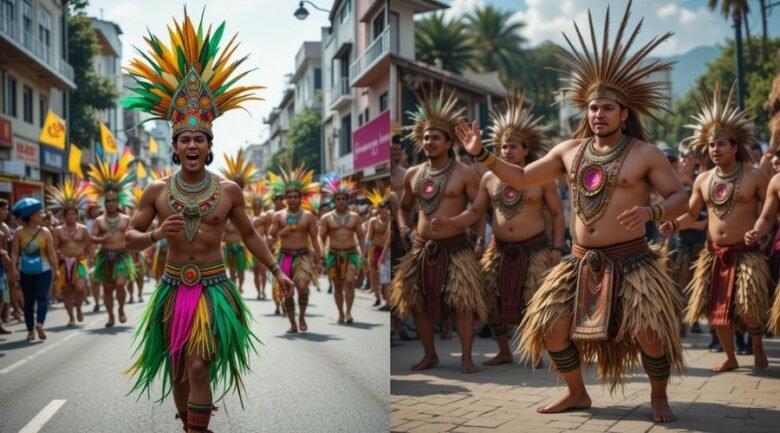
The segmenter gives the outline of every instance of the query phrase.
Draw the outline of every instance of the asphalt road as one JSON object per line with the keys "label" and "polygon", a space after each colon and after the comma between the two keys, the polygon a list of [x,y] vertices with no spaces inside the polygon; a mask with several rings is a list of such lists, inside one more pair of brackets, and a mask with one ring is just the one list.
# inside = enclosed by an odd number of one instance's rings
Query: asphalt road
{"label": "asphalt road", "polygon": [[[308,313],[309,331],[292,336],[284,335],[290,322],[274,314],[273,302],[253,300],[255,293],[248,273],[244,296],[255,318],[253,329],[263,343],[251,361],[252,373],[244,377],[247,393],[242,410],[237,394],[230,394],[217,404],[219,409],[212,419],[210,429],[216,432],[246,433],[253,432],[354,432],[359,433],[389,431],[389,375],[390,371],[389,314],[372,309],[373,297],[359,289],[353,312],[356,322],[351,325],[336,324],[337,314],[325,280],[321,280],[322,292],[312,291]],[[75,329],[66,328],[67,316],[61,303],[50,308],[46,323],[48,338],[45,342],[26,343],[24,323],[5,324],[14,333],[0,337],[0,433],[25,432],[67,433],[149,432],[181,432],[181,422],[174,419],[175,407],[171,397],[162,404],[153,402],[160,394],[152,394],[152,399],[126,395],[132,382],[119,373],[131,364],[131,342],[133,330],[145,304],[134,303],[127,306],[128,324],[104,328],[106,312],[91,313],[92,306],[85,307],[85,321]],[[154,287],[147,282],[146,297]]]}

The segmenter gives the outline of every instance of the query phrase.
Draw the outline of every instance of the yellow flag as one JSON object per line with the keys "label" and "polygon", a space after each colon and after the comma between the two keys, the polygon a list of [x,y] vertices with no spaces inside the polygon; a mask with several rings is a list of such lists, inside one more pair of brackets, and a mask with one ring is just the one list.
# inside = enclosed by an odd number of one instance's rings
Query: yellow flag
{"label": "yellow flag", "polygon": [[136,175],[138,179],[142,179],[147,177],[147,172],[142,163],[140,161],[136,163],[137,171]]}
{"label": "yellow flag", "polygon": [[99,122],[101,139],[102,146],[105,153],[113,154],[118,153],[118,147],[115,139],[111,132],[108,128],[103,122]]}
{"label": "yellow flag", "polygon": [[70,143],[69,166],[69,172],[75,174],[83,179],[84,177],[81,167],[82,152],[80,148],[75,145],[76,144]]}
{"label": "yellow flag", "polygon": [[58,149],[65,150],[66,125],[64,120],[58,117],[53,111],[49,110],[43,127],[39,137],[39,142],[49,145]]}
{"label": "yellow flag", "polygon": [[155,154],[159,153],[158,152],[158,146],[154,138],[150,136],[149,141],[149,143],[150,153]]}

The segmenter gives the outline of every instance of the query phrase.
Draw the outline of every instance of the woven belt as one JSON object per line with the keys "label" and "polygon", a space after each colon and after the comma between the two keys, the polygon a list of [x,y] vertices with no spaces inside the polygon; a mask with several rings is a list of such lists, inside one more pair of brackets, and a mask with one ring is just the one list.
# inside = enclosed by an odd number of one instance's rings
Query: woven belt
{"label": "woven belt", "polygon": [[305,255],[310,253],[310,251],[307,247],[303,249],[294,250],[284,249],[280,249],[281,253],[285,255],[290,255],[294,257]]}
{"label": "woven belt", "polygon": [[180,283],[191,286],[199,283],[205,286],[221,283],[229,280],[225,271],[225,267],[223,261],[218,263],[207,265],[196,265],[192,264],[182,265],[166,264],[162,280],[168,284],[177,285]]}

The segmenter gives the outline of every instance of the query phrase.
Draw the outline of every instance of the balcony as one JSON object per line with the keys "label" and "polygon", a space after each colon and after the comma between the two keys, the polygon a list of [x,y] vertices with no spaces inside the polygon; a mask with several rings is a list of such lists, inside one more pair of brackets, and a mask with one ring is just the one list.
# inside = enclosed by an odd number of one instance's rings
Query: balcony
{"label": "balcony", "polygon": [[387,63],[388,55],[391,51],[391,28],[387,27],[368,47],[363,53],[350,67],[351,85],[355,87],[365,87],[375,80],[377,77],[386,75],[389,69],[385,63]]}
{"label": "balcony", "polygon": [[64,60],[53,54],[51,46],[43,44],[39,39],[35,38],[34,32],[28,31],[20,31],[20,23],[4,15],[0,15],[0,50],[4,55],[4,59],[10,64],[26,64],[36,69],[45,81],[63,91],[75,90],[74,75],[73,68]]}
{"label": "balcony", "polygon": [[331,88],[329,106],[330,109],[335,111],[340,109],[342,106],[351,104],[353,100],[352,89],[349,77],[340,77]]}

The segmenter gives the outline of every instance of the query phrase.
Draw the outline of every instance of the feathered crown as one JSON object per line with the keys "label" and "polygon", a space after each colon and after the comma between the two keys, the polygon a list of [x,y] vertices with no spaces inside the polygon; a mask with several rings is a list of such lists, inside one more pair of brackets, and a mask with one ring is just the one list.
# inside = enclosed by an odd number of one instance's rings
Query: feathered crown
{"label": "feathered crown", "polygon": [[129,170],[129,165],[133,159],[132,154],[126,150],[117,162],[111,163],[107,161],[98,160],[98,166],[90,165],[90,169],[88,175],[90,182],[88,193],[96,197],[109,198],[114,198],[118,200],[119,206],[126,207],[131,206],[131,197],[130,190],[135,179],[135,170]]}
{"label": "feathered crown", "polygon": [[523,94],[519,95],[515,92],[512,96],[507,96],[506,103],[506,110],[502,112],[494,108],[491,113],[491,125],[487,128],[490,136],[486,144],[499,146],[504,142],[524,142],[529,151],[529,157],[534,160],[543,156],[549,148],[549,141],[545,133],[551,128],[541,124],[541,117],[534,117],[529,109],[524,108],[525,98]]}
{"label": "feathered crown", "polygon": [[55,213],[64,212],[68,209],[86,210],[89,201],[87,196],[88,182],[79,180],[73,176],[69,175],[63,179],[62,186],[53,185],[47,188],[47,207]]}
{"label": "feathered crown", "polygon": [[260,86],[233,86],[251,70],[233,76],[238,66],[246,60],[247,56],[233,62],[229,61],[239,44],[235,42],[235,34],[224,48],[220,49],[225,23],[221,23],[212,35],[210,24],[204,35],[202,15],[197,30],[184,9],[183,25],[174,19],[174,28],[168,27],[170,46],[166,45],[150,32],[144,39],[149,47],[148,55],[136,48],[140,57],[134,58],[126,69],[140,87],[129,88],[136,95],[122,99],[122,105],[129,110],[146,112],[155,116],[147,120],[158,119],[171,121],[173,136],[184,130],[201,131],[212,137],[212,121],[229,110],[240,108],[242,103],[260,98],[252,96],[252,91],[264,88]]}
{"label": "feathered crown", "polygon": [[242,149],[240,149],[234,158],[227,154],[223,155],[228,169],[222,169],[221,172],[226,179],[236,182],[242,189],[254,181],[258,180],[259,174],[257,171],[254,163],[248,161]]}
{"label": "feathered crown", "polygon": [[171,176],[173,173],[173,169],[169,166],[167,166],[163,169],[157,169],[150,171],[150,174],[153,180],[159,180],[165,177]]}
{"label": "feathered crown", "polygon": [[441,85],[438,96],[435,93],[434,86],[430,85],[423,93],[417,93],[418,105],[417,111],[408,113],[412,118],[414,122],[413,126],[406,128],[411,130],[407,137],[414,141],[418,149],[422,149],[424,132],[429,129],[437,129],[445,132],[450,140],[457,143],[457,138],[455,134],[455,128],[459,118],[465,110],[465,107],[457,108],[458,101],[453,92],[449,92],[445,98],[445,87]]}
{"label": "feathered crown", "polygon": [[301,206],[303,209],[318,215],[321,207],[321,196],[318,192],[307,197],[302,201]]}
{"label": "feathered crown", "polygon": [[358,191],[356,182],[350,178],[341,179],[336,175],[329,175],[324,177],[322,184],[322,190],[334,196],[340,194],[344,194],[351,198],[356,195]]}
{"label": "feathered crown", "polygon": [[308,170],[302,162],[296,169],[288,163],[280,167],[280,171],[278,175],[268,170],[268,181],[274,194],[284,194],[294,191],[298,192],[302,195],[302,199],[319,191],[319,183],[312,182],[314,174],[313,170]]}
{"label": "feathered crown", "polygon": [[132,201],[131,206],[137,208],[139,207],[143,193],[143,189],[139,185],[135,185],[132,190]]}
{"label": "feathered crown", "polygon": [[372,188],[372,190],[366,194],[366,197],[372,205],[373,207],[377,208],[389,202],[391,194],[391,190],[390,186],[386,186],[383,191],[377,188]]}
{"label": "feathered crown", "polygon": [[266,182],[264,179],[251,184],[250,184],[247,190],[248,200],[246,200],[250,203],[260,202],[264,208],[272,205],[272,198]]}
{"label": "feathered crown", "polygon": [[693,117],[697,124],[687,124],[685,127],[694,130],[694,134],[684,140],[700,157],[705,157],[708,153],[708,147],[711,140],[718,138],[728,140],[738,146],[737,159],[741,161],[751,161],[748,151],[757,141],[752,121],[748,118],[747,113],[732,104],[736,86],[736,82],[732,86],[724,103],[719,83],[715,84],[714,91],[711,97],[703,81],[700,81],[700,97],[694,97],[699,107],[699,113]]}
{"label": "feathered crown", "polygon": [[[632,55],[628,54],[641,27],[643,19],[638,23],[625,42],[623,38],[628,22],[632,2],[629,1],[622,19],[613,46],[609,46],[609,33],[610,13],[607,7],[601,47],[599,49],[590,9],[588,15],[591,47],[589,47],[578,26],[574,24],[581,51],[575,48],[568,36],[563,35],[571,51],[562,50],[567,54],[558,56],[570,67],[566,69],[553,69],[563,74],[570,86],[561,89],[563,99],[570,101],[577,109],[586,110],[590,101],[601,97],[613,100],[639,115],[647,115],[658,121],[654,110],[667,110],[666,106],[669,98],[666,92],[670,83],[666,81],[647,81],[652,74],[669,70],[673,63],[657,60],[644,62],[650,53],[660,44],[672,36],[671,32],[653,38]],[[586,118],[577,133],[588,127]]]}

